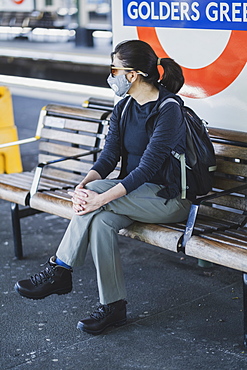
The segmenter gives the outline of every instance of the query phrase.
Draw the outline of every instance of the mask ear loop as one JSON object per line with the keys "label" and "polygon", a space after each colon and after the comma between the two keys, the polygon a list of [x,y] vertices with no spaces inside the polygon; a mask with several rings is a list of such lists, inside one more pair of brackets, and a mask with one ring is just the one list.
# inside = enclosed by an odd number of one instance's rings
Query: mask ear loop
{"label": "mask ear loop", "polygon": [[137,71],[137,74],[141,75],[145,77],[148,77],[148,73],[145,73],[141,71]]}

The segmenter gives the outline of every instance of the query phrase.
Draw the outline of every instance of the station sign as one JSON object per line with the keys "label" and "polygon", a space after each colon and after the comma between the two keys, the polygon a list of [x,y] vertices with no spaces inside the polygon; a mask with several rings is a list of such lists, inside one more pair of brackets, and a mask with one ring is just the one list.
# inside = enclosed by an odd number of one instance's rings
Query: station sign
{"label": "station sign", "polygon": [[219,1],[183,1],[162,1],[158,0],[150,1],[140,1],[123,0],[123,6],[124,26],[155,27],[187,28],[198,29],[242,30],[247,30],[247,2]]}
{"label": "station sign", "polygon": [[221,127],[247,132],[247,1],[207,1],[203,0],[193,1],[168,1],[155,0],[151,1],[113,0],[112,5],[113,39],[114,45],[122,41],[130,39],[138,39],[148,42],[153,48],[158,57],[169,57],[173,59],[182,67],[185,78],[185,84],[179,93],[186,104],[195,109],[197,113],[214,127]]}

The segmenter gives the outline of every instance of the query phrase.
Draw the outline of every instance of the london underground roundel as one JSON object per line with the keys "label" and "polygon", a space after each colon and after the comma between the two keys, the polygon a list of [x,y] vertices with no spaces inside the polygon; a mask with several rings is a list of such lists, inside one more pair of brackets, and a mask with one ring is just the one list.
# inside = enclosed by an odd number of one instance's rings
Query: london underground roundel
{"label": "london underground roundel", "polygon": [[15,4],[19,5],[23,3],[25,0],[12,0]]}
{"label": "london underground roundel", "polygon": [[[214,95],[226,89],[239,75],[247,62],[247,31],[233,30],[231,33],[230,37],[223,52],[210,64],[202,68],[193,69],[182,67],[184,73],[186,86],[199,88],[203,93],[203,97],[206,97]],[[158,37],[154,27],[137,27],[137,30],[139,39],[150,43],[155,51],[158,57],[169,57],[166,51],[163,47]],[[236,59],[236,52],[238,52],[238,59]],[[193,96],[194,98],[198,98],[198,96]]]}

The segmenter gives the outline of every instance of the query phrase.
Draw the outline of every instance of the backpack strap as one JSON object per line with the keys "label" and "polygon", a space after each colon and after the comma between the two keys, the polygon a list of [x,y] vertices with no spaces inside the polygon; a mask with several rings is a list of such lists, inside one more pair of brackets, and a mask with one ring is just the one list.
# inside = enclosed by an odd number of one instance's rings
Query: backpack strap
{"label": "backpack strap", "polygon": [[120,139],[121,157],[122,157],[121,162],[121,166],[120,173],[118,177],[119,178],[121,179],[122,178],[125,176],[123,168],[124,170],[126,163],[126,159],[124,154],[125,150],[124,145],[124,139],[123,134],[125,130],[126,123],[126,119],[124,119],[124,114],[126,111],[132,98],[133,97],[129,96],[124,105],[119,118],[119,130],[121,134],[120,135]]}
{"label": "backpack strap", "polygon": [[126,102],[122,110],[120,119],[122,119],[126,109],[127,109],[128,106],[132,98],[130,95]]}
{"label": "backpack strap", "polygon": [[165,106],[167,103],[172,102],[177,104],[180,105],[179,103],[176,99],[172,98],[168,98],[166,99],[159,105],[158,110],[162,110],[160,109],[164,107],[162,106]]}
{"label": "backpack strap", "polygon": [[187,188],[186,179],[186,167],[188,167],[186,164],[185,156],[184,152],[183,154],[180,154],[174,151],[171,152],[171,153],[174,157],[180,161],[181,175],[181,199],[186,199],[186,192]]}
{"label": "backpack strap", "polygon": [[120,141],[121,139],[121,150],[123,150],[123,134],[125,130],[126,122],[126,120],[124,118],[124,113],[126,112],[127,108],[128,107],[130,102],[133,99],[131,98],[133,97],[129,96],[121,112],[119,123],[119,127],[120,133],[122,133],[121,137]]}
{"label": "backpack strap", "polygon": [[[124,114],[132,98],[130,95],[126,102],[121,112],[119,122],[119,127],[120,133],[124,133],[126,122],[125,118],[124,120],[123,117],[124,119]],[[121,135],[121,151],[123,148],[123,135]]]}
{"label": "backpack strap", "polygon": [[181,174],[181,199],[186,199],[186,191],[187,187],[186,182],[186,166],[185,155],[184,153],[180,155]]}
{"label": "backpack strap", "polygon": [[[180,161],[181,173],[181,199],[186,199],[186,191],[187,187],[186,182],[186,167],[185,154],[180,154],[174,151],[171,151],[171,153],[176,159]],[[176,103],[176,104],[180,105],[177,100],[176,100],[173,98],[167,98],[167,99],[163,101],[160,105],[158,109],[160,110],[163,106],[170,102]]]}

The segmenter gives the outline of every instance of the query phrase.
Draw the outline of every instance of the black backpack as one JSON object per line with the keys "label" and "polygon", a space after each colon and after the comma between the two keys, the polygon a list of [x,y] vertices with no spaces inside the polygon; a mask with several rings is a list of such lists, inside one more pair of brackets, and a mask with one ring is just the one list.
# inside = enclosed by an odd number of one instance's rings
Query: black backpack
{"label": "black backpack", "polygon": [[[196,195],[205,195],[212,189],[214,173],[216,169],[216,159],[214,149],[206,128],[207,122],[199,117],[192,109],[186,106],[181,107],[186,125],[186,159],[184,154],[180,154],[173,151],[171,153],[176,159],[180,160],[181,166],[181,186],[182,190],[181,197],[182,199],[186,198],[186,191],[188,188],[193,189]],[[179,104],[174,98],[168,98],[159,105],[159,110],[166,104],[169,102],[173,102]]]}

